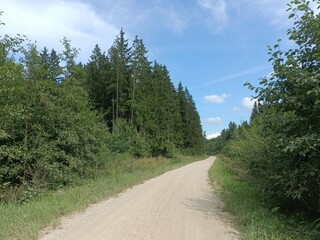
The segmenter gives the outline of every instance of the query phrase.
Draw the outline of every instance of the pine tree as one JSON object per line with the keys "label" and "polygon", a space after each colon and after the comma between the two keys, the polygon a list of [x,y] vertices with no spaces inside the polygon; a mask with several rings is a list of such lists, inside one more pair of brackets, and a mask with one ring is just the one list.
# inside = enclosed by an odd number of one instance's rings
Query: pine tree
{"label": "pine tree", "polygon": [[115,98],[113,98],[113,103],[115,103],[115,108],[113,108],[114,116],[114,121],[117,121],[120,117],[125,119],[130,120],[130,98],[129,93],[132,88],[132,84],[130,81],[130,68],[131,48],[128,47],[128,39],[124,38],[125,33],[122,28],[119,35],[115,40],[113,46],[109,50],[109,57],[111,65],[111,72],[116,91],[115,92]]}
{"label": "pine tree", "polygon": [[56,78],[60,76],[62,73],[62,69],[60,65],[61,60],[59,56],[55,50],[53,48],[50,53],[49,60],[48,58],[49,68],[49,78],[52,80],[56,80]]}
{"label": "pine tree", "polygon": [[85,66],[86,72],[86,85],[89,92],[89,96],[94,107],[102,113],[104,117],[104,120],[109,127],[112,128],[113,117],[112,116],[112,105],[114,93],[115,90],[111,82],[110,63],[104,52],[102,52],[98,44],[96,45],[90,57],[89,63]]}
{"label": "pine tree", "polygon": [[158,154],[169,155],[173,147],[180,142],[181,136],[176,130],[176,125],[181,123],[178,104],[176,97],[176,92],[174,87],[170,79],[169,73],[166,67],[155,62],[153,70],[154,87],[154,107],[153,111],[154,119],[155,123],[153,131],[154,151]]}
{"label": "pine tree", "polygon": [[43,78],[49,79],[53,81],[60,75],[62,74],[62,70],[60,66],[60,58],[54,49],[51,50],[50,55],[47,48],[45,46],[44,48],[40,54],[42,67],[43,69]]}
{"label": "pine tree", "polygon": [[151,89],[151,62],[148,61],[147,54],[147,50],[144,45],[143,41],[136,36],[135,40],[133,41],[131,63],[131,78],[132,82],[131,99],[131,122],[138,126],[139,130],[143,124],[143,115],[145,115],[145,110],[147,109],[145,100],[150,98],[153,93]]}
{"label": "pine tree", "polygon": [[183,89],[181,81],[178,86],[177,93],[177,97],[179,104],[180,113],[182,121],[182,127],[181,131],[183,136],[182,144],[183,148],[192,149],[193,152],[198,153],[203,151],[204,145],[204,138],[202,130],[200,118],[196,108],[196,106],[191,94],[189,92],[187,88]]}

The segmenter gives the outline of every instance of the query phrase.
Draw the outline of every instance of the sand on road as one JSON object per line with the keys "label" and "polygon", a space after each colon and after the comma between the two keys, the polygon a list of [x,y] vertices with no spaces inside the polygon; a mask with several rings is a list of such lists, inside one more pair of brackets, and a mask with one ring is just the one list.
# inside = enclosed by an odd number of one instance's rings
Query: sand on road
{"label": "sand on road", "polygon": [[125,191],[117,196],[92,205],[82,213],[77,213],[71,216],[61,218],[61,227],[51,232],[42,234],[42,240],[138,240],[212,240],[237,239],[236,231],[229,226],[221,215],[222,208],[221,203],[213,191],[208,181],[208,170],[213,163],[215,158],[211,157],[206,160],[195,162],[152,179]]}

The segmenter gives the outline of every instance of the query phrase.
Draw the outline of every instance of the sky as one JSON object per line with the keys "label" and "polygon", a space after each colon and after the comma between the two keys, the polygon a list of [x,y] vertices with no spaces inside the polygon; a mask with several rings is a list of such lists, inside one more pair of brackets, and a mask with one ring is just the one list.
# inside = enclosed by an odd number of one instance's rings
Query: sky
{"label": "sky", "polygon": [[272,66],[268,61],[267,46],[276,44],[277,39],[282,38],[281,49],[291,48],[292,43],[287,40],[286,31],[293,24],[288,19],[287,0],[130,0],[1,0],[0,9],[3,13],[0,20],[6,24],[0,27],[0,36],[7,34],[12,36],[18,33],[26,35],[29,39],[36,41],[41,50],[45,45],[48,49],[62,50],[60,40],[65,36],[71,40],[73,46],[81,49],[78,60],[86,64],[95,44],[99,44],[102,49],[107,51],[122,28],[131,42],[137,34],[143,40],[148,50],[149,60],[166,65],[170,73],[171,79],[176,87],[180,81],[188,88],[194,99],[201,119],[203,129],[209,139],[216,136],[232,121],[238,124],[249,119],[254,101],[254,93],[243,86],[247,81],[258,87],[260,77],[268,76],[272,71]]}

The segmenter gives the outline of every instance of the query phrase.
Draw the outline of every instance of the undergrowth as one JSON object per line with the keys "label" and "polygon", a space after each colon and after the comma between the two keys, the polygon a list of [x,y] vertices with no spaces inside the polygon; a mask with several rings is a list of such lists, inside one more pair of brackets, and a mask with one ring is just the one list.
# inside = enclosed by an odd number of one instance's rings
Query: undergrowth
{"label": "undergrowth", "polygon": [[149,158],[135,159],[122,156],[108,166],[108,170],[103,175],[102,171],[93,179],[85,179],[74,186],[69,186],[55,191],[45,192],[23,204],[16,203],[0,204],[0,240],[10,239],[32,240],[38,238],[40,230],[48,226],[55,227],[59,225],[59,217],[78,211],[86,209],[90,204],[95,203],[109,197],[113,196],[134,185],[170,170],[205,157],[203,156],[194,157],[180,156],[171,159],[161,158]]}
{"label": "undergrowth", "polygon": [[209,171],[210,180],[218,185],[219,191],[222,199],[225,204],[226,210],[234,215],[236,225],[242,234],[240,239],[249,240],[313,240],[320,239],[320,233],[317,229],[316,223],[304,221],[296,216],[291,216],[285,215],[279,212],[277,207],[272,207],[261,199],[259,193],[245,182],[238,178],[236,174],[228,170],[224,161],[219,156]]}

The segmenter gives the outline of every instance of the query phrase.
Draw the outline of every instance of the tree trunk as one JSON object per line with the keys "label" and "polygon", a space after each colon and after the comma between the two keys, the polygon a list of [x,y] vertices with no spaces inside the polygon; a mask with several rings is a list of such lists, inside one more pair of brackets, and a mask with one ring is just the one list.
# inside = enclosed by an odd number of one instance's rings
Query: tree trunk
{"label": "tree trunk", "polygon": [[117,81],[116,85],[117,83],[116,89],[117,87],[116,94],[116,113],[115,120],[117,120],[119,115],[118,116],[119,112],[119,70],[117,70]]}
{"label": "tree trunk", "polygon": [[[319,187],[318,196],[317,209],[316,209],[319,214],[320,212],[320,182],[318,183]],[[320,179],[320,171],[318,174],[318,179]]]}
{"label": "tree trunk", "polygon": [[[25,125],[24,140],[24,144],[25,152],[27,152],[28,138],[28,122],[29,121],[25,120]],[[25,158],[23,162],[23,173],[22,180],[23,184],[25,183],[26,179],[26,169],[27,165],[26,163],[27,159],[26,155]]]}
{"label": "tree trunk", "polygon": [[131,122],[133,125],[134,116],[134,112],[133,107],[135,95],[135,80],[133,80],[133,87],[132,92],[133,90],[132,96],[131,111]]}
{"label": "tree trunk", "polygon": [[114,102],[114,98],[112,98],[112,134],[114,132],[115,128],[115,107],[114,104],[115,106]]}

